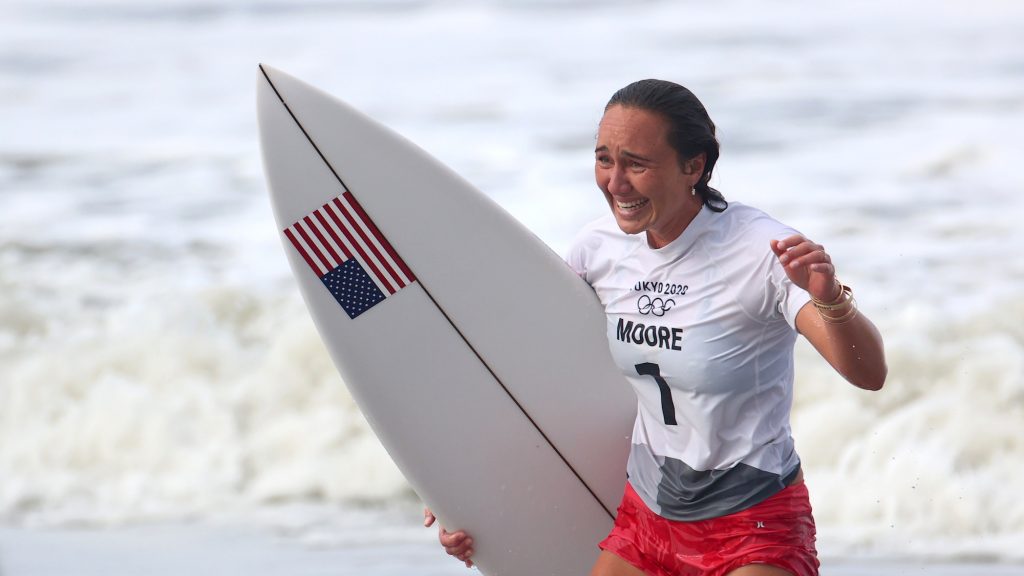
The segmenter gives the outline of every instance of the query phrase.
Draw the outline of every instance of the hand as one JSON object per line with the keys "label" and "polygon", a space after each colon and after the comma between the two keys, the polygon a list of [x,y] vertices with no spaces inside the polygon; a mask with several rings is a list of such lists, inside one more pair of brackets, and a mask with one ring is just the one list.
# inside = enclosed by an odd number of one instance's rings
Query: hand
{"label": "hand", "polygon": [[781,240],[771,240],[771,247],[792,282],[818,300],[826,302],[833,302],[838,298],[842,288],[835,276],[835,269],[830,257],[821,246],[799,235],[795,235]]}
{"label": "hand", "polygon": [[[474,552],[472,547],[474,541],[463,531],[449,532],[439,525],[439,541],[449,555],[453,556],[464,562],[467,568],[474,567],[471,558]],[[436,518],[429,508],[424,508],[424,526],[429,527],[434,524]]]}

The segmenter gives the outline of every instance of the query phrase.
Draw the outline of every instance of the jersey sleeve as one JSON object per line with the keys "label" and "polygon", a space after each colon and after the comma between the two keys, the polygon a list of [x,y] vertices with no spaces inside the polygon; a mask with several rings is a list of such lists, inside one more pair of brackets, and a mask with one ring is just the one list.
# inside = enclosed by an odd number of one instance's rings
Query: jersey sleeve
{"label": "jersey sleeve", "polygon": [[585,281],[592,283],[589,272],[594,258],[598,252],[602,243],[601,237],[601,231],[607,224],[604,219],[598,219],[588,224],[577,234],[564,258],[571,269]]}
{"label": "jersey sleeve", "polygon": [[799,312],[810,300],[810,295],[805,291],[794,284],[785,273],[781,264],[776,260],[773,265],[773,274],[772,285],[775,291],[774,297],[776,302],[776,311],[782,315],[790,326],[796,329],[796,319]]}
{"label": "jersey sleeve", "polygon": [[791,281],[771,247],[771,240],[780,240],[801,233],[796,230],[776,220],[762,211],[737,203],[730,206],[729,210],[737,209],[733,222],[735,228],[729,237],[739,248],[729,253],[730,265],[750,268],[751,285],[746,308],[751,315],[763,322],[774,322],[785,321],[792,329],[796,329],[796,318],[800,310],[810,299],[810,295]]}
{"label": "jersey sleeve", "polygon": [[[775,312],[783,317],[792,328],[796,329],[796,319],[799,312],[810,300],[810,295],[791,281],[777,257],[772,253],[770,258],[768,287],[771,292],[770,297],[775,304]],[[772,235],[773,239],[780,240],[800,233],[796,230],[781,225]]]}
{"label": "jersey sleeve", "polygon": [[586,268],[586,260],[584,250],[584,245],[580,236],[578,234],[568,251],[564,256],[565,261],[574,272],[583,279],[587,281]]}

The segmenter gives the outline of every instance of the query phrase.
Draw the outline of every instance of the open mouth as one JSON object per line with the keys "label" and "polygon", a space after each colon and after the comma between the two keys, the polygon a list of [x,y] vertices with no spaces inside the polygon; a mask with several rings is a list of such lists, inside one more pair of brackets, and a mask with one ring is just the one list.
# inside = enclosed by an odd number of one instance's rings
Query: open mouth
{"label": "open mouth", "polygon": [[649,199],[644,198],[636,200],[630,202],[626,202],[616,201],[616,206],[621,210],[628,211],[632,211],[642,207],[649,203]]}

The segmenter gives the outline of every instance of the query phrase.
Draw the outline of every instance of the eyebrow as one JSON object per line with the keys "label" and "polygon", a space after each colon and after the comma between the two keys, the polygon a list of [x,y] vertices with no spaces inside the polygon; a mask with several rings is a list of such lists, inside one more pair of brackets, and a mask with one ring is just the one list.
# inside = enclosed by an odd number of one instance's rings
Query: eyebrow
{"label": "eyebrow", "polygon": [[[623,151],[623,155],[629,158],[640,160],[646,162],[653,162],[650,158],[628,151]],[[595,149],[595,153],[608,152],[610,151],[606,145],[602,145]]]}

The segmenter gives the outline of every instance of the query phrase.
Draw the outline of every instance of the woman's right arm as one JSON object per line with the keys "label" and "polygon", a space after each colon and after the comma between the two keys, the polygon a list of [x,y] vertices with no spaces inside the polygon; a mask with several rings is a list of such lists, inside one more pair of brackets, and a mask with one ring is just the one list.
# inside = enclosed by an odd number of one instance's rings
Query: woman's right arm
{"label": "woman's right arm", "polygon": [[[439,531],[439,541],[449,555],[453,556],[464,562],[467,568],[474,566],[471,558],[474,552],[473,547],[473,540],[463,531],[449,532],[442,526],[438,525]],[[424,508],[424,526],[429,527],[435,523],[436,518],[429,508]]]}

